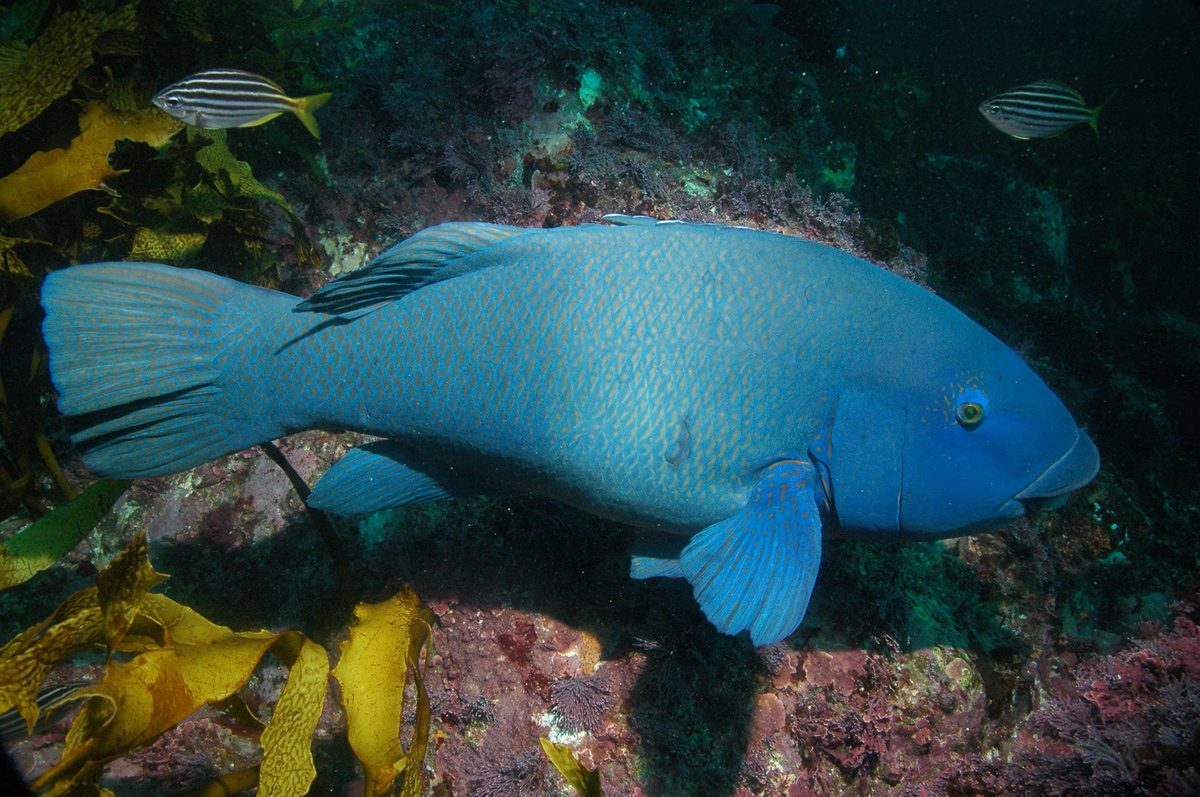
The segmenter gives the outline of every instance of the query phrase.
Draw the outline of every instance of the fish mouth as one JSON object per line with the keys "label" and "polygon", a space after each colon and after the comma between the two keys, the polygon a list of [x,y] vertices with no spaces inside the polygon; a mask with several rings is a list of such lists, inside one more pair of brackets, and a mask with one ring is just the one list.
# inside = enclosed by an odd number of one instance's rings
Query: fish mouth
{"label": "fish mouth", "polygon": [[1078,428],[1076,438],[1068,451],[1047,469],[1031,484],[1015,496],[1014,500],[1022,502],[1029,511],[1043,511],[1059,507],[1066,502],[1067,494],[1090,483],[1098,473],[1100,463],[1098,449],[1088,435]]}

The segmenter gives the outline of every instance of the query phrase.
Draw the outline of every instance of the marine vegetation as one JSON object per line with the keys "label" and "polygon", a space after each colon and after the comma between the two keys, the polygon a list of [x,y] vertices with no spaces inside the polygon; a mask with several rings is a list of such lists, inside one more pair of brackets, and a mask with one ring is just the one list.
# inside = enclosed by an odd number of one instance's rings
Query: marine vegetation
{"label": "marine vegetation", "polygon": [[[40,712],[34,699],[49,672],[71,657],[100,644],[108,653],[99,681],[71,692],[59,702],[85,701],[74,718],[57,762],[30,785],[35,790],[59,793],[97,783],[106,763],[148,744],[206,704],[222,703],[261,739],[261,762],[254,769],[222,776],[222,786],[234,792],[255,786],[262,795],[303,795],[317,775],[309,745],[324,705],[328,675],[338,679],[351,744],[364,770],[366,795],[385,795],[398,778],[400,795],[420,795],[426,775],[423,764],[429,733],[429,705],[422,675],[427,665],[430,613],[409,590],[381,604],[359,604],[349,638],[342,644],[339,665],[330,673],[326,651],[299,632],[237,632],[213,623],[191,609],[150,590],[168,577],[152,569],[144,536],[138,535],[112,563],[96,575],[96,586],[73,593],[48,618],[17,635],[0,650],[0,712],[18,709],[32,733]],[[290,672],[266,723],[259,720],[237,695],[267,652],[286,665]],[[410,676],[416,709],[409,746],[398,739]]]}
{"label": "marine vegetation", "polygon": [[[212,32],[233,30],[227,19],[239,10],[202,1],[158,4],[84,2],[61,10],[29,0],[6,12],[6,19],[25,21],[5,29],[0,46],[0,247],[4,259],[1,289],[11,305],[18,290],[29,290],[40,275],[67,262],[119,258],[194,262],[199,257],[248,280],[279,284],[275,264],[266,256],[271,227],[283,221],[298,263],[316,262],[307,231],[279,193],[265,189],[252,177],[250,162],[229,152],[224,140],[181,136],[182,123],[151,105],[149,96],[162,87],[160,53],[206,59],[245,49],[248,42]],[[324,30],[335,21],[298,6],[286,12],[264,2],[252,4],[247,18],[271,20],[272,31],[256,23],[247,27],[244,12],[236,29],[253,40],[250,56],[228,57],[235,63],[262,69],[274,66],[276,76],[286,80],[285,65],[297,44],[295,29]],[[296,137],[294,151],[316,169],[310,146]],[[294,134],[285,131],[270,134],[273,147],[287,146]],[[262,209],[263,200],[282,209],[282,218]]]}

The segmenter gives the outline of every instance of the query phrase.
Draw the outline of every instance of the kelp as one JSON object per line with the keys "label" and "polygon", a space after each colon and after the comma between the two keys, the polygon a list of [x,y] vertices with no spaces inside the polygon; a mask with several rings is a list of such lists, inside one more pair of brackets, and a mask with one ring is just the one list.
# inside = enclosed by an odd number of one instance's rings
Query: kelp
{"label": "kelp", "polygon": [[50,512],[0,544],[0,591],[22,583],[62,558],[90,532],[116,501],[130,483],[126,480],[103,479],[95,483],[74,499]]}
{"label": "kelp", "polygon": [[[278,285],[265,236],[272,222],[256,205],[262,199],[289,213],[297,263],[311,265],[320,258],[285,198],[256,180],[249,163],[234,156],[225,142],[225,131],[190,131],[190,142],[180,137],[163,146],[182,125],[149,106],[145,90],[153,76],[129,72],[129,57],[143,56],[139,68],[155,65],[158,59],[148,51],[173,41],[208,44],[227,51],[234,38],[230,23],[258,15],[280,24],[255,29],[256,35],[235,45],[249,69],[258,57],[280,59],[274,74],[308,70],[299,51],[311,46],[313,33],[346,24],[343,17],[362,13],[360,3],[331,14],[317,3],[283,6],[264,0],[236,12],[207,0],[167,0],[151,5],[129,0],[86,1],[81,9],[61,13],[41,0],[23,0],[3,15],[0,45],[0,135],[28,126],[13,142],[26,163],[0,179],[0,226],[44,211],[56,202],[87,190],[106,190],[113,198],[109,204],[81,198],[70,205],[77,218],[53,213],[28,225],[6,227],[0,245],[0,285],[10,293],[30,290],[47,270],[75,261],[118,259],[180,263],[195,259],[214,264],[221,273],[261,285]],[[250,134],[258,147],[295,150],[306,162],[317,163],[307,142],[261,140],[261,134]],[[80,130],[68,147],[62,143],[73,136],[66,96],[83,106],[77,117]],[[31,152],[43,140],[52,140],[63,149]],[[148,156],[126,141],[143,142],[156,151]],[[32,233],[55,242],[43,248]],[[95,215],[106,212],[118,225]]]}
{"label": "kelp", "polygon": [[118,141],[127,139],[145,142],[156,148],[162,146],[182,127],[181,123],[152,107],[136,111],[122,111],[103,101],[94,100],[84,103],[79,119],[80,133],[67,148],[35,153],[16,171],[0,179],[0,222],[7,222],[33,214],[62,199],[84,190],[102,189],[104,181],[122,173],[111,166],[109,159]]}
{"label": "kelp", "polygon": [[55,101],[68,93],[77,77],[93,63],[93,46],[97,39],[108,31],[119,29],[132,32],[136,26],[136,3],[129,3],[109,12],[81,9],[58,14],[30,45],[8,44],[0,56],[0,135],[15,131],[34,119]]}
{"label": "kelp", "polygon": [[312,249],[301,224],[284,197],[262,185],[254,175],[250,164],[235,157],[227,146],[226,131],[188,128],[187,137],[175,139],[169,152],[163,155],[172,172],[165,186],[142,186],[117,180],[114,200],[100,211],[136,229],[127,259],[148,262],[183,262],[202,253],[207,261],[220,263],[228,270],[235,271],[238,277],[262,285],[273,285],[269,275],[272,266],[265,243],[270,220],[255,207],[260,200],[276,205],[287,213],[293,229],[298,261],[303,253]]}
{"label": "kelp", "polygon": [[[423,764],[428,739],[431,716],[421,663],[421,650],[425,649],[427,661],[433,615],[408,587],[388,601],[377,604],[359,604],[354,613],[359,622],[350,629],[350,638],[341,645],[341,658],[333,673],[341,686],[341,701],[347,717],[349,742],[364,771],[366,797],[380,797],[391,792],[392,782],[402,776],[399,797],[415,797],[422,793],[426,777]],[[411,741],[406,751],[400,739],[405,687],[411,670],[417,706]]]}
{"label": "kelp", "polygon": [[163,4],[163,8],[175,31],[185,33],[204,43],[212,43],[212,36],[208,27],[208,0],[167,0]]}
{"label": "kelp", "polygon": [[54,793],[93,783],[105,763],[150,742],[203,705],[229,698],[245,683],[264,654],[270,652],[290,668],[289,677],[261,740],[264,752],[258,775],[260,795],[302,795],[315,777],[310,742],[324,703],[329,661],[323,649],[296,631],[237,633],[213,623],[187,607],[148,590],[163,579],[149,564],[144,536],[139,534],[122,555],[97,576],[98,586],[74,593],[47,619],[15,637],[0,652],[0,713],[16,706],[31,730],[39,714],[35,698],[45,676],[63,659],[104,639],[110,651],[137,652],[128,662],[109,657],[102,681],[71,693],[65,700],[87,700],[68,732],[59,761],[32,786]]}
{"label": "kelp", "polygon": [[[58,762],[32,785],[48,794],[100,793],[97,781],[106,763],[150,742],[207,703],[229,700],[246,682],[265,653],[271,653],[290,669],[288,678],[260,739],[264,756],[258,769],[225,775],[192,794],[227,794],[256,785],[262,797],[306,794],[316,775],[310,744],[324,704],[329,669],[326,651],[299,632],[235,632],[150,589],[166,578],[151,567],[145,537],[139,533],[120,556],[97,576],[97,586],[75,592],[48,618],[14,637],[0,652],[0,713],[16,707],[31,731],[38,718],[37,695],[47,675],[69,656],[102,643],[110,652],[101,681],[72,692],[60,702],[86,701],[68,730]],[[432,716],[424,683],[433,615],[409,588],[377,605],[360,604],[334,676],[340,681],[350,743],[365,770],[365,795],[389,794],[397,777],[401,797],[421,795],[428,776],[423,767]],[[417,703],[408,749],[399,739],[408,679]]]}
{"label": "kelp", "polygon": [[148,743],[204,705],[229,698],[245,683],[265,653],[271,652],[292,669],[271,720],[261,738],[264,755],[259,771],[259,795],[304,795],[316,775],[309,744],[323,705],[328,664],[324,650],[295,630],[277,634],[264,631],[239,633],[210,622],[189,608],[156,594],[147,594],[138,607],[140,618],[161,628],[163,646],[137,654],[130,662],[110,661],[99,684],[74,692],[69,699],[88,699],[72,725],[59,762],[32,785],[38,790],[87,772],[89,765],[100,765]]}
{"label": "kelp", "polygon": [[202,249],[207,237],[204,232],[179,232],[161,231],[143,227],[136,230],[132,247],[128,256],[128,260],[146,262],[180,262],[194,255]]}
{"label": "kelp", "polygon": [[547,757],[572,788],[582,797],[603,797],[600,778],[598,770],[590,770],[583,766],[571,751],[568,745],[551,742],[548,738],[541,738],[540,742],[544,752]]}
{"label": "kelp", "polygon": [[203,129],[188,128],[189,139],[199,135],[213,142],[196,151],[196,160],[208,173],[219,181],[226,197],[231,199],[242,198],[256,200],[261,199],[274,203],[292,215],[291,208],[282,195],[264,187],[253,175],[249,163],[237,159],[228,148],[226,139],[227,131],[223,129]]}
{"label": "kelp", "polygon": [[148,546],[143,535],[138,535],[110,565],[95,577],[109,657],[124,639],[150,589],[165,580],[167,576],[154,570],[148,559]]}
{"label": "kelp", "polygon": [[53,247],[51,243],[30,238],[18,238],[10,237],[0,234],[0,272],[19,279],[33,280],[33,274],[17,249],[28,246],[36,246]]}

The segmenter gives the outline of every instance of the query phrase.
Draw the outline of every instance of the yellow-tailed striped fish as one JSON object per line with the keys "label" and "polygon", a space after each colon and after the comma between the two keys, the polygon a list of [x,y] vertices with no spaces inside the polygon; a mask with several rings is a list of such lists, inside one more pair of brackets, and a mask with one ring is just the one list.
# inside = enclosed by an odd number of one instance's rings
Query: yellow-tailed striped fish
{"label": "yellow-tailed striped fish", "polygon": [[202,128],[223,128],[256,126],[271,120],[285,112],[293,112],[316,138],[320,137],[318,125],[312,113],[330,99],[330,92],[299,98],[290,98],[278,84],[262,76],[235,69],[211,69],[194,74],[161,90],[150,101],[166,113],[186,124]]}
{"label": "yellow-tailed striped fish", "polygon": [[1098,133],[1097,119],[1100,111],[1107,101],[1094,108],[1087,108],[1083,98],[1076,90],[1058,81],[1043,79],[1031,84],[1018,87],[992,97],[980,104],[979,110],[988,121],[999,130],[1017,139],[1044,138],[1056,136],[1079,123],[1086,122]]}

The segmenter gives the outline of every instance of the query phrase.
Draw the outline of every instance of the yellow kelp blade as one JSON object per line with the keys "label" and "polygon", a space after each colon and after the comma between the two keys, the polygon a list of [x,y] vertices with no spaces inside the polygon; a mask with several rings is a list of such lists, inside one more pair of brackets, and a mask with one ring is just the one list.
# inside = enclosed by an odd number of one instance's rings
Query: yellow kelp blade
{"label": "yellow kelp blade", "polygon": [[120,140],[128,139],[147,143],[156,148],[165,145],[172,135],[182,127],[181,123],[155,108],[150,108],[132,112],[119,111],[103,101],[93,100],[84,104],[79,118],[80,134],[73,139],[68,148],[34,153],[21,167],[0,179],[0,222],[7,222],[33,214],[58,201],[80,191],[100,189],[105,180],[120,173],[110,165],[109,156]]}
{"label": "yellow kelp blade", "polygon": [[[349,741],[364,770],[365,780],[364,795],[375,797],[389,793],[393,780],[403,774],[400,796],[420,795],[424,779],[423,761],[429,733],[430,712],[420,664],[421,650],[428,644],[433,614],[407,586],[401,593],[379,604],[359,604],[353,612],[358,621],[350,630],[350,637],[341,647],[341,658],[333,673],[341,687],[341,701],[346,714]],[[417,704],[413,736],[407,752],[399,738],[405,686],[409,667],[412,671]]]}
{"label": "yellow kelp blade", "polygon": [[187,607],[147,590],[165,578],[150,567],[144,535],[138,535],[118,558],[96,578],[101,586],[74,593],[47,619],[13,638],[0,652],[0,713],[16,706],[31,729],[38,716],[36,694],[47,673],[71,653],[106,638],[110,649],[140,653],[127,663],[109,660],[102,682],[74,692],[66,700],[88,699],[67,735],[59,763],[34,784],[36,789],[50,789],[50,794],[97,793],[94,781],[103,763],[151,741],[204,704],[229,698],[250,676],[264,652],[272,652],[290,668],[289,677],[262,738],[264,757],[256,776],[262,797],[297,797],[306,793],[315,777],[310,742],[323,708],[329,668],[325,650],[295,631],[238,633],[212,622]]}
{"label": "yellow kelp blade", "polygon": [[[0,87],[0,135],[15,131],[35,118],[55,101],[69,92],[77,76],[93,64],[92,47],[104,33],[113,30],[134,31],[136,27],[136,3],[131,3],[109,13],[84,9],[57,14],[30,46],[10,50],[6,57]],[[15,11],[10,7],[6,13],[11,14]]]}
{"label": "yellow kelp blade", "polygon": [[115,793],[92,782],[81,782],[74,781],[62,783],[39,797],[118,797]]}
{"label": "yellow kelp blade", "polygon": [[110,656],[127,633],[149,589],[169,577],[155,571],[149,562],[148,555],[149,548],[144,533],[139,533],[120,555],[96,577],[99,600],[103,617],[108,651]]}
{"label": "yellow kelp blade", "polygon": [[271,651],[290,668],[289,676],[272,714],[271,720],[261,737],[264,755],[259,771],[258,796],[265,797],[306,794],[316,775],[311,753],[311,741],[323,708],[329,674],[329,663],[326,651],[296,630],[279,635]]}
{"label": "yellow kelp blade", "polygon": [[76,652],[103,639],[102,617],[95,587],[73,593],[49,618],[17,635],[0,650],[0,713],[16,707],[25,719],[31,733],[39,713],[36,703],[36,696],[46,675],[64,659]]}
{"label": "yellow kelp blade", "polygon": [[603,797],[600,778],[598,770],[589,770],[584,767],[573,754],[568,746],[564,744],[555,744],[545,738],[541,738],[540,742],[544,752],[551,762],[567,781],[581,797]]}
{"label": "yellow kelp blade", "polygon": [[94,484],[73,500],[57,508],[31,524],[0,545],[0,590],[20,584],[58,561],[91,531],[129,484],[128,480],[106,480]]}
{"label": "yellow kelp blade", "polygon": [[73,777],[84,765],[110,760],[148,743],[206,703],[226,699],[246,682],[263,654],[270,650],[293,667],[286,687],[263,739],[264,757],[259,794],[268,797],[305,794],[316,774],[311,755],[311,737],[323,705],[328,666],[325,651],[295,631],[277,635],[265,632],[236,633],[211,622],[194,611],[154,593],[143,600],[143,614],[162,623],[165,646],[144,652],[125,664],[110,660],[102,682],[75,693],[72,698],[91,698],[70,730],[60,761],[33,785],[39,790]]}

